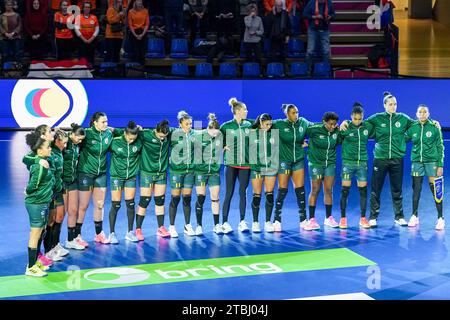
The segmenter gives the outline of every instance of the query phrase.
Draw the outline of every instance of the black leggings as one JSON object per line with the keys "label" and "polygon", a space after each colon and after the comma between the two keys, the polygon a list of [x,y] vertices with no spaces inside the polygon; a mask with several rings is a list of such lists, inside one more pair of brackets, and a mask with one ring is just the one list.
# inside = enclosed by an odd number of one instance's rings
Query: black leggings
{"label": "black leggings", "polygon": [[226,192],[225,199],[223,205],[223,223],[228,222],[228,217],[230,206],[231,200],[233,196],[235,187],[236,180],[239,179],[239,192],[240,200],[239,204],[240,212],[240,221],[244,220],[245,216],[246,206],[246,190],[249,184],[250,178],[250,169],[239,169],[228,166],[227,165],[225,170],[226,184]]}

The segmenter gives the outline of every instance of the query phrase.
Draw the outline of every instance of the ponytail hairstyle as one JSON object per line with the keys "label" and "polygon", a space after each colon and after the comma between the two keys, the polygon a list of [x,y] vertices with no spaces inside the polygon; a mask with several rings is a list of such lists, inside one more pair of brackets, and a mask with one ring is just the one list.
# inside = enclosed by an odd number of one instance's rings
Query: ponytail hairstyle
{"label": "ponytail hairstyle", "polygon": [[334,112],[325,112],[322,119],[324,122],[328,122],[330,120],[335,120],[337,122],[339,120],[339,116]]}
{"label": "ponytail hairstyle", "polygon": [[56,142],[56,140],[62,141],[66,140],[68,137],[67,133],[63,130],[59,129],[58,128],[55,132],[54,138]]}
{"label": "ponytail hairstyle", "polygon": [[272,116],[271,115],[267,113],[259,114],[255,121],[253,125],[252,124],[252,129],[260,129],[262,125],[262,122],[270,120],[272,120]]}
{"label": "ponytail hairstyle", "polygon": [[361,103],[359,102],[355,102],[353,106],[351,114],[364,114],[364,110]]}
{"label": "ponytail hairstyle", "polygon": [[101,117],[106,117],[106,114],[104,112],[100,112],[98,111],[96,112],[95,112],[92,116],[90,120],[89,125],[91,128],[94,124],[94,122],[99,121],[97,120]]}
{"label": "ponytail hairstyle", "polygon": [[134,135],[132,136],[138,135],[139,131],[139,127],[137,125],[134,121],[129,121],[127,127],[125,129],[125,133],[128,135]]}
{"label": "ponytail hairstyle", "polygon": [[385,91],[383,94],[383,103],[385,106],[388,100],[394,98],[392,99],[396,99],[395,96],[390,93],[391,92]]}
{"label": "ponytail hairstyle", "polygon": [[167,135],[170,131],[169,123],[167,119],[160,121],[156,126],[156,131],[163,134]]}
{"label": "ponytail hairstyle", "polygon": [[183,110],[178,112],[177,118],[179,122],[180,125],[184,120],[192,119],[192,117],[185,111]]}
{"label": "ponytail hairstyle", "polygon": [[218,122],[215,114],[213,113],[209,113],[208,116],[209,121],[208,124],[208,129],[219,129],[220,127],[219,122]]}
{"label": "ponytail hairstyle", "polygon": [[298,108],[293,104],[283,104],[281,108],[286,116],[287,116],[290,110],[294,108]]}
{"label": "ponytail hairstyle", "polygon": [[34,132],[39,134],[40,135],[45,135],[47,131],[49,128],[49,126],[44,124],[43,125],[39,125],[39,126],[35,128]]}
{"label": "ponytail hairstyle", "polygon": [[42,146],[46,141],[46,140],[42,138],[40,133],[35,131],[36,132],[32,132],[26,135],[26,142],[27,144],[33,152],[37,153],[37,150],[41,148]]}
{"label": "ponytail hairstyle", "polygon": [[234,115],[239,110],[246,107],[244,103],[239,101],[234,97],[233,97],[229,99],[228,104],[229,104],[231,108],[231,111]]}
{"label": "ponytail hairstyle", "polygon": [[81,126],[75,123],[72,123],[71,126],[72,129],[71,132],[73,134],[76,136],[85,136],[85,129]]}

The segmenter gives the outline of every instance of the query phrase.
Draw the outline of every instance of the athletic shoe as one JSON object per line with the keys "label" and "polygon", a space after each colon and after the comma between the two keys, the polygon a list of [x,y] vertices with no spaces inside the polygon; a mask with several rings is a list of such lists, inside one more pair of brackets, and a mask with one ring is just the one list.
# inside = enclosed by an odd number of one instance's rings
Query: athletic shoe
{"label": "athletic shoe", "polygon": [[249,230],[249,229],[246,222],[243,220],[239,223],[238,228],[238,230],[241,232],[248,232]]}
{"label": "athletic shoe", "polygon": [[233,232],[233,230],[231,226],[228,222],[225,222],[222,226],[223,232],[225,234],[229,234],[227,233]]}
{"label": "athletic shoe", "polygon": [[419,218],[417,216],[413,215],[412,215],[408,223],[408,227],[415,227],[419,225]]}
{"label": "athletic shoe", "polygon": [[372,228],[376,228],[377,226],[377,220],[375,219],[370,219],[369,222],[370,227]]}
{"label": "athletic shoe", "polygon": [[260,233],[261,231],[260,225],[259,222],[253,222],[252,225],[252,232],[255,233]]}
{"label": "athletic shoe", "polygon": [[405,220],[404,218],[399,218],[401,219],[398,219],[394,221],[395,223],[396,224],[402,226],[407,226],[408,224]]}
{"label": "athletic shoe", "polygon": [[177,238],[178,236],[178,234],[175,228],[176,227],[172,225],[170,226],[169,227],[169,231],[171,238]]}
{"label": "athletic shoe", "polygon": [[114,244],[118,244],[119,242],[115,234],[115,232],[114,232],[110,233],[110,234],[108,238],[109,243]]}
{"label": "athletic shoe", "polygon": [[278,229],[279,231],[276,230],[275,228],[275,224],[273,224],[269,221],[266,221],[265,224],[264,228],[265,232],[269,233],[273,233],[275,231],[280,232],[281,232],[281,226],[280,222],[276,221],[277,222],[274,222],[279,224],[279,229]]}
{"label": "athletic shoe", "polygon": [[27,267],[26,270],[25,275],[35,277],[42,277],[47,276],[47,273],[42,270],[41,270],[39,266],[35,264],[30,268]]}
{"label": "athletic shoe", "polygon": [[301,229],[305,229],[305,226],[309,223],[308,219],[306,219],[300,222],[300,227]]}
{"label": "athletic shoe", "polygon": [[184,233],[189,236],[194,236],[196,235],[195,232],[192,227],[191,224],[188,224],[184,226]]}
{"label": "athletic shoe", "polygon": [[342,229],[346,229],[348,228],[347,223],[347,218],[344,217],[340,219],[339,228]]}
{"label": "athletic shoe", "polygon": [[362,217],[361,219],[360,217],[359,226],[365,229],[369,229],[371,226],[365,217]]}
{"label": "athletic shoe", "polygon": [[46,266],[42,264],[42,261],[41,263],[38,259],[38,261],[36,261],[35,265],[37,265],[42,271],[46,271],[50,269],[50,266]]}
{"label": "athletic shoe", "polygon": [[143,236],[141,228],[139,228],[135,230],[135,234],[138,240],[138,241],[142,241],[144,240],[144,236]]}
{"label": "athletic shoe", "polygon": [[[274,229],[272,232],[281,232],[282,230],[281,222],[277,220],[272,224],[272,225]],[[267,222],[266,223],[267,225]]]}
{"label": "athletic shoe", "polygon": [[[105,244],[109,244],[110,242],[110,240],[108,239],[103,231],[100,232],[102,233],[97,234],[94,239],[95,242]],[[111,235],[113,234],[112,232]],[[115,238],[115,235],[114,236]]]}
{"label": "athletic shoe", "polygon": [[157,235],[164,238],[170,237],[170,234],[164,226],[162,226],[157,229]]}
{"label": "athletic shoe", "polygon": [[320,229],[320,225],[317,222],[315,218],[311,218],[307,224],[305,225],[304,230],[310,231],[312,230],[316,230]]}
{"label": "athletic shoe", "polygon": [[56,250],[59,256],[63,257],[69,254],[69,251],[64,248],[61,244],[62,243],[58,243],[55,247]]}
{"label": "athletic shoe", "polygon": [[75,240],[76,240],[77,243],[85,247],[86,248],[90,245],[83,239],[82,239],[81,235],[78,235]]}
{"label": "athletic shoe", "polygon": [[213,229],[213,233],[214,232],[217,234],[221,234],[223,233],[223,229],[221,224],[216,224]]}
{"label": "athletic shoe", "polygon": [[333,216],[328,217],[330,218],[325,218],[324,223],[324,225],[334,228],[340,227],[339,226],[339,224],[334,220]]}
{"label": "athletic shoe", "polygon": [[44,255],[41,253],[39,253],[38,256],[38,261],[42,263],[45,266],[51,266],[53,264],[53,260],[49,259]]}
{"label": "athletic shoe", "polygon": [[47,258],[50,259],[55,262],[57,262],[63,260],[61,256],[59,256],[57,250],[55,250],[55,247],[45,254],[46,259]]}
{"label": "athletic shoe", "polygon": [[200,225],[196,227],[195,234],[196,236],[200,236],[203,235],[202,225],[201,227]]}
{"label": "athletic shoe", "polygon": [[128,231],[126,234],[125,239],[128,241],[133,242],[137,242],[139,241],[137,237],[136,236],[133,231]]}
{"label": "athletic shoe", "polygon": [[66,241],[65,247],[69,249],[82,250],[83,250],[86,248],[80,244],[74,239],[75,240],[70,241]]}
{"label": "athletic shoe", "polygon": [[445,220],[443,218],[439,218],[435,227],[436,230],[444,230],[445,226]]}

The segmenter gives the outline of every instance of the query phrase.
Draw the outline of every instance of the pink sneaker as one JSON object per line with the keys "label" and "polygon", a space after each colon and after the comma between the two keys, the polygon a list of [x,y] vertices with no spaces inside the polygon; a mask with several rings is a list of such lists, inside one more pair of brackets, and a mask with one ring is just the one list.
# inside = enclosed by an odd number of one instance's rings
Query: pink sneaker
{"label": "pink sneaker", "polygon": [[308,231],[315,230],[316,230],[320,229],[320,225],[317,222],[315,218],[311,218],[307,224],[305,225],[304,229]]}
{"label": "pink sneaker", "polygon": [[439,218],[436,225],[435,229],[438,230],[444,230],[445,226],[445,220],[443,218]]}
{"label": "pink sneaker", "polygon": [[53,264],[53,260],[50,259],[46,257],[41,252],[40,254],[39,252],[38,257],[39,262],[40,262],[45,266],[51,266]]}
{"label": "pink sneaker", "polygon": [[143,236],[141,228],[139,228],[135,230],[135,234],[139,241],[143,241],[144,240],[144,236]]}
{"label": "pink sneaker", "polygon": [[95,242],[105,244],[109,244],[110,242],[109,240],[105,235],[103,231],[101,233],[96,235],[94,239]]}
{"label": "pink sneaker", "polygon": [[170,234],[164,226],[161,226],[161,227],[157,229],[157,235],[164,238],[169,237],[170,237]]}
{"label": "pink sneaker", "polygon": [[90,245],[85,241],[83,240],[85,239],[82,239],[81,235],[78,235],[75,239],[76,243],[86,248]]}
{"label": "pink sneaker", "polygon": [[412,215],[408,223],[408,227],[415,227],[419,225],[419,218],[417,216],[413,215]]}
{"label": "pink sneaker", "polygon": [[334,228],[336,228],[340,225],[334,220],[333,216],[328,217],[330,218],[325,218],[324,223],[324,225]]}

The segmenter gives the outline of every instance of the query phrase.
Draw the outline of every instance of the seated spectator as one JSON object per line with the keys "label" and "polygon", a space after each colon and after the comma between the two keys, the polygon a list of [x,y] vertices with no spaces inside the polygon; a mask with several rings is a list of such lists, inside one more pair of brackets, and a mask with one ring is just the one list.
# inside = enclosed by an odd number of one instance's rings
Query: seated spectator
{"label": "seated spectator", "polygon": [[71,59],[71,55],[73,50],[73,34],[67,23],[70,16],[68,12],[68,0],[62,0],[60,4],[60,11],[56,12],[54,18],[55,32],[56,46],[57,56],[57,60],[62,60]]}
{"label": "seated spectator", "polygon": [[232,33],[233,27],[233,23],[235,19],[236,0],[214,0],[210,1],[210,5],[211,11],[209,15],[213,17],[212,21],[214,21],[214,25],[219,37],[223,35],[227,35]]}
{"label": "seated spectator", "polygon": [[6,0],[5,3],[5,12],[0,15],[0,34],[3,39],[3,62],[8,61],[19,61],[21,58],[21,49],[20,45],[22,30],[22,20],[18,13],[14,12],[14,2],[11,0]]}
{"label": "seated spectator", "polygon": [[309,20],[308,31],[308,41],[306,59],[310,72],[312,68],[312,60],[313,56],[316,51],[316,46],[320,47],[320,52],[322,61],[328,62],[330,57],[330,21],[334,18],[335,14],[334,8],[331,0],[310,0],[305,7],[303,15]]}
{"label": "seated spectator", "polygon": [[258,15],[257,8],[256,4],[251,4],[250,7],[249,13],[244,19],[246,30],[245,28],[244,41],[244,48],[246,52],[247,61],[261,63],[261,41],[264,33],[264,29],[262,19]]}
{"label": "seated spectator", "polygon": [[215,45],[212,46],[209,51],[207,57],[207,62],[212,64],[213,60],[213,59],[217,57],[219,63],[223,62],[225,60],[224,57],[227,54],[232,54],[233,52],[233,40],[231,35],[224,35],[220,37],[219,37]]}
{"label": "seated spectator", "polygon": [[[264,0],[264,4],[265,12],[266,15],[270,13],[273,9],[275,4],[275,0]],[[283,0],[283,9],[290,13],[292,9],[292,4],[293,0]]]}
{"label": "seated spectator", "polygon": [[282,0],[276,0],[275,5],[273,9],[266,17],[266,25],[265,29],[266,31],[267,37],[270,41],[270,55],[269,60],[272,62],[280,62],[284,63],[285,59],[285,47],[289,40],[291,25],[289,17],[287,11],[283,9],[283,5]]}
{"label": "seated spectator", "polygon": [[[27,48],[30,54],[30,58],[33,60],[38,60],[42,59],[45,53],[47,53],[47,49],[48,41],[47,43],[48,23],[48,9],[42,7],[39,0],[33,0],[31,6],[27,8],[27,12],[25,16],[24,23],[24,28],[26,33],[27,39]],[[29,5],[32,2],[28,2]]]}
{"label": "seated spectator", "polygon": [[112,5],[108,8],[106,17],[107,21],[106,31],[105,35],[106,47],[106,51],[105,62],[114,62],[118,63],[120,59],[120,52],[124,36],[124,28],[125,24],[126,8],[123,4],[123,0],[114,0]]}
{"label": "seated spectator", "polygon": [[131,39],[133,44],[134,54],[134,61],[139,63],[143,65],[145,64],[145,56],[147,41],[147,31],[150,25],[149,16],[148,10],[144,8],[142,0],[135,0],[133,7],[128,13],[128,24],[131,34]]}
{"label": "seated spectator", "polygon": [[207,10],[208,0],[188,0],[189,7],[190,21],[190,41],[191,45],[193,45],[198,29],[200,32],[200,38],[206,38],[206,33],[208,26],[207,21],[208,23]]}
{"label": "seated spectator", "polygon": [[183,27],[184,23],[183,4],[184,4],[183,0],[164,0],[164,11],[166,27],[167,31],[171,38],[178,38],[182,36]]}
{"label": "seated spectator", "polygon": [[92,66],[95,62],[95,57],[96,39],[99,33],[99,25],[97,17],[91,13],[91,3],[87,1],[83,3],[83,7],[82,14],[76,17],[75,26],[75,32],[79,39],[79,51],[78,58],[86,58]]}

